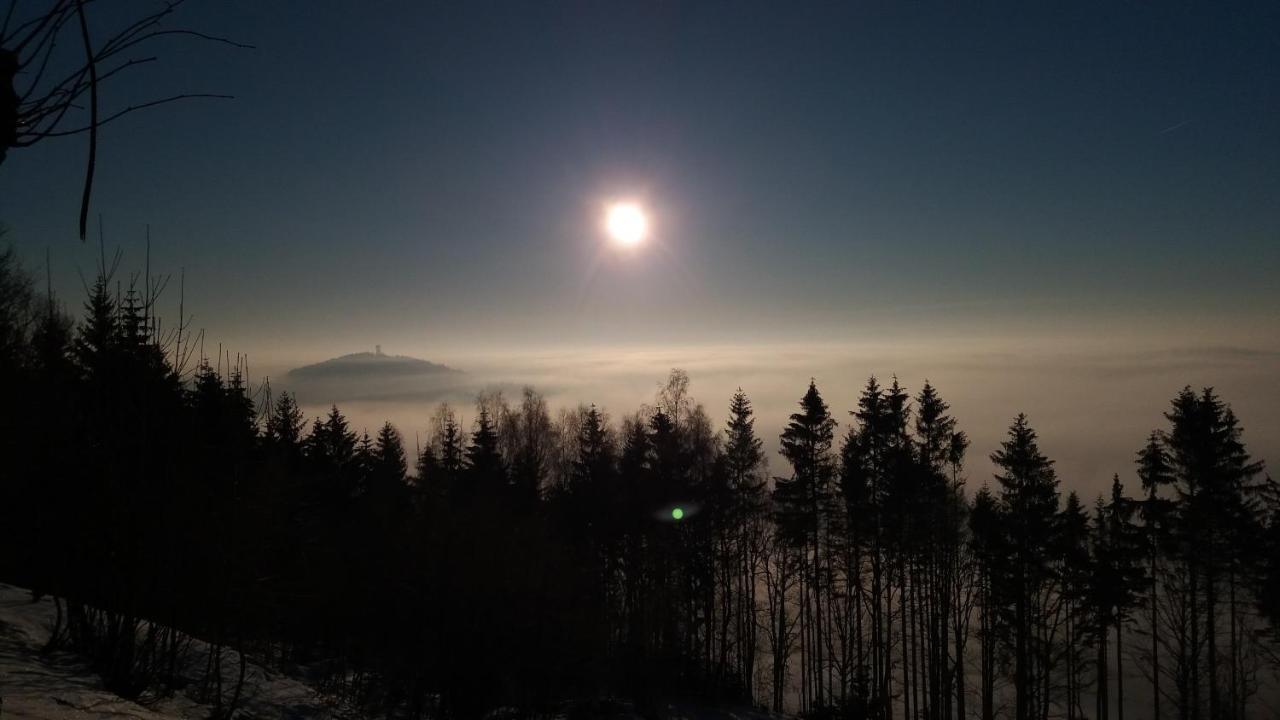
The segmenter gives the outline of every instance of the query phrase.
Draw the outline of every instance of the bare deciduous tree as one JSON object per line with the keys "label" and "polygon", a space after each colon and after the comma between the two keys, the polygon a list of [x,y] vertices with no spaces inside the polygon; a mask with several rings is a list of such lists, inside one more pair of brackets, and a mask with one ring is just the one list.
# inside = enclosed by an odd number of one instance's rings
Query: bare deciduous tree
{"label": "bare deciduous tree", "polygon": [[141,101],[120,108],[103,109],[99,92],[107,83],[132,69],[159,60],[152,50],[158,38],[177,37],[212,42],[240,48],[252,47],[187,28],[169,27],[164,23],[186,0],[167,0],[157,9],[141,12],[135,20],[109,31],[96,42],[90,27],[88,7],[96,0],[46,0],[21,13],[20,6],[33,4],[10,0],[0,27],[0,165],[11,148],[30,147],[45,139],[88,133],[89,141],[79,219],[79,236],[84,239],[96,165],[98,128],[136,111],[182,100],[201,98],[231,99],[231,95],[183,92]]}

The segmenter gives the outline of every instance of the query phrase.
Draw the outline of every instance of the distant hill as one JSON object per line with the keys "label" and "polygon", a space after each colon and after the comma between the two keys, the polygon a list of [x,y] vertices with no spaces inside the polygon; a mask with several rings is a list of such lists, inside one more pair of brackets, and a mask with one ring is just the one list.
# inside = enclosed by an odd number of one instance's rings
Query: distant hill
{"label": "distant hill", "polygon": [[293,369],[288,372],[290,377],[304,380],[397,378],[418,376],[461,375],[461,371],[447,366],[412,357],[396,355],[385,355],[379,351],[354,353]]}

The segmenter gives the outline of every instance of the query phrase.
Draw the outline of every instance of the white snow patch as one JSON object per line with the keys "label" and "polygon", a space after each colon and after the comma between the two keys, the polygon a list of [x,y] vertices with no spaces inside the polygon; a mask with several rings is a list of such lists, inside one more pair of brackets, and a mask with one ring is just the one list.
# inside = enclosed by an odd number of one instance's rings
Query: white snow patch
{"label": "white snow patch", "polygon": [[[0,583],[0,720],[48,719],[53,720],[149,720],[208,719],[213,707],[198,702],[187,694],[197,687],[209,652],[208,644],[195,640],[186,658],[184,676],[191,680],[187,690],[145,705],[124,699],[104,689],[100,680],[79,657],[67,652],[41,653],[53,624],[55,609],[51,598],[33,602],[28,590]],[[329,702],[306,682],[266,670],[249,656],[243,695],[237,717],[303,720],[326,718],[358,718],[362,715]],[[227,652],[223,660],[224,686],[233,687],[239,672],[237,655]]]}

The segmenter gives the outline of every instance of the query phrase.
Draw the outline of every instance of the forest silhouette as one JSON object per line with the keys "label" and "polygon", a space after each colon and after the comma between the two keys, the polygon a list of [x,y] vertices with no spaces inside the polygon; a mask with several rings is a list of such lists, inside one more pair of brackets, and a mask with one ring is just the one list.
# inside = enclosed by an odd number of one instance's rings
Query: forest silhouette
{"label": "forest silhouette", "polygon": [[673,700],[836,718],[1119,718],[1137,701],[1158,718],[1256,717],[1261,676],[1280,665],[1272,623],[1280,619],[1280,493],[1243,444],[1241,423],[1210,388],[1177,390],[1157,429],[1134,441],[1135,465],[1116,475],[1109,495],[1091,499],[1064,492],[1028,418],[1019,414],[990,456],[999,473],[990,480],[965,474],[971,445],[938,388],[868,380],[838,435],[836,412],[811,381],[780,437],[782,461],[771,474],[748,394],[738,390],[719,429],[691,395],[689,375],[674,369],[650,405],[616,417],[593,405],[554,412],[532,387],[513,400],[482,392],[469,428],[444,404],[423,420],[427,440],[416,449],[388,422],[373,436],[355,433],[337,407],[308,420],[290,394],[250,384],[245,362],[222,350],[209,358],[184,317],[166,325],[154,310],[164,283],[148,274],[123,282],[105,259],[75,320],[48,291],[43,298],[11,249],[0,256],[1,544],[0,578],[54,599],[58,613],[49,644],[84,655],[109,689],[131,699],[164,696],[185,683],[177,669],[194,638],[212,645],[199,693],[221,718],[234,716],[243,690],[223,670],[255,660],[284,671],[308,666],[332,698],[386,717],[481,717],[500,709],[519,715],[602,714],[619,699],[655,717]]}

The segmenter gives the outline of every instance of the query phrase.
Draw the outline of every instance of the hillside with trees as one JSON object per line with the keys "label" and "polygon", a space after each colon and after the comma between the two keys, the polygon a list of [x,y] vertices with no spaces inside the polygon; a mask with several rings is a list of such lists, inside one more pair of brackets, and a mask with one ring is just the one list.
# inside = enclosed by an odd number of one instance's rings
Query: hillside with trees
{"label": "hillside with trees", "polygon": [[218,717],[243,716],[243,668],[311,667],[323,692],[376,716],[480,718],[498,709],[528,717],[621,697],[652,718],[677,700],[819,717],[897,720],[1111,718],[1147,706],[1146,718],[1259,718],[1280,659],[1273,623],[1280,622],[1280,498],[1262,463],[1249,455],[1240,419],[1211,388],[1177,390],[1149,436],[1135,438],[1133,467],[1117,468],[1110,494],[1094,499],[1065,492],[1030,418],[1018,414],[998,448],[983,448],[999,471],[991,479],[966,473],[971,444],[938,387],[869,379],[857,398],[827,398],[809,381],[782,433],[780,462],[769,463],[747,392],[725,398],[727,422],[715,424],[684,372],[674,369],[650,405],[615,415],[591,404],[554,411],[532,387],[516,398],[482,393],[469,427],[445,404],[423,419],[427,440],[417,449],[389,422],[374,435],[355,432],[337,406],[322,417],[306,418],[291,395],[253,384],[235,355],[205,356],[184,321],[161,323],[151,277],[121,282],[104,266],[74,320],[54,297],[40,294],[11,251],[0,257],[0,392],[0,578],[56,605],[49,646],[83,656],[111,692],[134,700],[173,694],[195,643],[206,650],[200,695]]}

